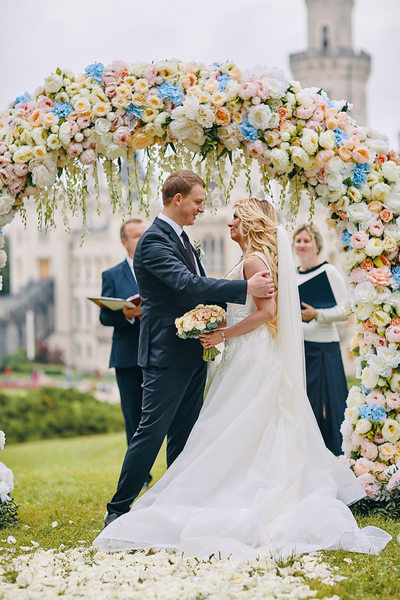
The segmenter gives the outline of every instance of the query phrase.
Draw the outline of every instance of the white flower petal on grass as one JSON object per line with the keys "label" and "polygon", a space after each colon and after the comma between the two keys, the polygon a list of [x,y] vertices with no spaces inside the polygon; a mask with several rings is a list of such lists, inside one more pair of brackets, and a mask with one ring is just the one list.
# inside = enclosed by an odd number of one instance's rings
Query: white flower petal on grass
{"label": "white flower petal on grass", "polygon": [[7,542],[9,544],[15,544],[16,542],[16,541],[15,537],[10,535],[9,537],[8,535]]}
{"label": "white flower petal on grass", "polygon": [[57,521],[53,521],[51,524],[51,525],[52,528],[56,528],[58,526],[58,522]]}

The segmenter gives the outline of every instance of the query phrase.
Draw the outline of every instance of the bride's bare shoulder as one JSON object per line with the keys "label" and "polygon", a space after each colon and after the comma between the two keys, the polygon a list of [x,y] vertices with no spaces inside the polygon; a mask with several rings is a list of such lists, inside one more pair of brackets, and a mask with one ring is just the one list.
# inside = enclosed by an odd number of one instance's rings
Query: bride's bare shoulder
{"label": "bride's bare shoulder", "polygon": [[256,273],[262,271],[269,270],[266,262],[262,260],[257,254],[252,254],[245,258],[244,265],[244,274],[246,279],[247,279]]}

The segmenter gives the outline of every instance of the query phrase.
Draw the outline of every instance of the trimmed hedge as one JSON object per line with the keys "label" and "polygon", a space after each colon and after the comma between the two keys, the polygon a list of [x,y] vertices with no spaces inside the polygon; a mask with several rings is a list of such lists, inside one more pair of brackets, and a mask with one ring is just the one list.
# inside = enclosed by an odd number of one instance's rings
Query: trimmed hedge
{"label": "trimmed hedge", "polygon": [[120,405],[110,404],[98,401],[90,393],[82,393],[73,389],[45,388],[28,392],[23,395],[0,393],[0,420],[1,428],[5,431],[8,443],[55,438],[66,438],[78,436],[119,431],[124,431],[124,423]]}

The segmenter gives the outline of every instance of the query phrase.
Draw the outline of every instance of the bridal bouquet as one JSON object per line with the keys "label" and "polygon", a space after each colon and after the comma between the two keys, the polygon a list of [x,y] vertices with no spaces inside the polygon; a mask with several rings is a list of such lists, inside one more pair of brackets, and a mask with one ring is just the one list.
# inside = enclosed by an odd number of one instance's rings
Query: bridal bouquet
{"label": "bridal bouquet", "polygon": [[[207,305],[199,304],[194,308],[175,320],[175,325],[177,329],[177,336],[183,339],[196,338],[201,334],[212,333],[225,319],[225,310],[217,305]],[[203,350],[203,361],[213,360],[221,352],[214,346]]]}

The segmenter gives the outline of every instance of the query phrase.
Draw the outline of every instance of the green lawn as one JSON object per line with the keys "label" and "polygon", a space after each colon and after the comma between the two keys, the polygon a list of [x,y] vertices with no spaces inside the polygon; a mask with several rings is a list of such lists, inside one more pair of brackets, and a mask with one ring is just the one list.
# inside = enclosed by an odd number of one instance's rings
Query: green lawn
{"label": "green lawn", "polygon": [[[84,540],[89,545],[102,527],[106,502],[114,491],[125,447],[124,433],[59,440],[51,440],[6,446],[0,457],[3,462],[13,470],[15,478],[15,499],[20,508],[20,523],[18,527],[0,531],[0,541],[3,547],[8,535],[13,535],[17,540],[17,546],[29,546],[32,540],[39,543],[42,548],[58,548],[61,543],[71,548]],[[359,519],[360,525],[377,525],[387,530],[394,538],[379,556],[352,554],[341,551],[327,552],[323,556],[331,565],[339,567],[338,573],[349,578],[330,587],[312,581],[311,588],[319,590],[320,597],[337,595],[343,600],[400,600],[400,545],[395,540],[400,531],[400,522],[375,517]],[[165,453],[162,449],[153,469],[154,480],[158,479],[165,469]],[[54,521],[59,522],[56,528],[51,527]]]}

